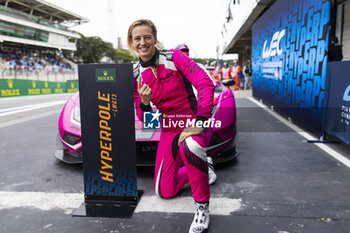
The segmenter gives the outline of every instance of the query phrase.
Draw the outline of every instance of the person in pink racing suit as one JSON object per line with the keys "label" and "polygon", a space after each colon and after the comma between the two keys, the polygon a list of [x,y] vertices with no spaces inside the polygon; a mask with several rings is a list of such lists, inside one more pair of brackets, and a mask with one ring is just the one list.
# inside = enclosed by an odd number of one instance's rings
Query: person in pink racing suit
{"label": "person in pink racing suit", "polygon": [[[153,111],[150,105],[151,101],[163,115],[163,122],[172,122],[165,128],[163,124],[156,157],[154,185],[156,194],[163,198],[170,198],[176,195],[186,183],[190,182],[193,197],[195,201],[196,209],[195,215],[189,231],[191,233],[207,232],[209,224],[209,208],[210,190],[209,185],[207,155],[205,149],[209,143],[212,132],[210,127],[202,127],[212,116],[214,92],[214,85],[203,69],[187,56],[178,50],[170,50],[162,53],[156,48],[157,40],[157,30],[152,21],[145,19],[134,21],[129,27],[127,40],[129,48],[138,54],[139,61],[134,68],[134,99],[136,112],[139,119],[143,121],[144,112]],[[192,85],[197,89],[197,100],[193,92]],[[180,167],[183,162],[184,166]]]}
{"label": "person in pink racing suit", "polygon": [[[216,176],[215,170],[213,166],[213,161],[211,157],[207,156],[208,167],[209,183],[209,184],[213,184],[216,180],[217,178],[217,174]],[[190,53],[189,47],[184,43],[176,46],[175,49],[179,50],[184,54],[187,56],[189,56],[189,51]],[[209,77],[212,75],[207,71],[207,70],[205,66],[200,63],[197,63],[198,66],[204,70]],[[217,83],[213,83],[214,85],[218,85]]]}

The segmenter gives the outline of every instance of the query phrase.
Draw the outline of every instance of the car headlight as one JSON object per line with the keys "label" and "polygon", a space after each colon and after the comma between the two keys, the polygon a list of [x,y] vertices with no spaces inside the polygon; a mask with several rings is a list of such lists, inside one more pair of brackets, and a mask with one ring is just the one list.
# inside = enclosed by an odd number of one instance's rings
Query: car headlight
{"label": "car headlight", "polygon": [[80,123],[81,122],[80,111],[80,107],[77,105],[76,105],[73,110],[73,119],[78,122]]}

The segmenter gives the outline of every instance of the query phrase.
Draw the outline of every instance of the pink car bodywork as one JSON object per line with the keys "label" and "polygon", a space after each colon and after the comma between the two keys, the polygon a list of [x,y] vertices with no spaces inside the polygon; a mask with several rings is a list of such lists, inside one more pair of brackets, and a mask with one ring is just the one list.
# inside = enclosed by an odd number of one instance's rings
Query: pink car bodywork
{"label": "pink car bodywork", "polygon": [[[221,128],[213,128],[213,135],[210,143],[207,148],[207,154],[213,158],[214,163],[218,163],[233,159],[239,155],[236,149],[236,110],[234,94],[231,89],[221,86],[216,86],[214,97],[214,118],[221,121]],[[76,92],[70,97],[62,110],[58,123],[59,132],[57,139],[57,146],[58,150],[55,153],[55,157],[67,163],[82,163],[82,149],[81,136],[80,113],[79,92]],[[139,121],[135,113],[135,128],[137,160],[137,165],[145,166],[154,165],[155,157],[160,135],[160,129],[155,130],[151,129],[143,129],[143,123]]]}

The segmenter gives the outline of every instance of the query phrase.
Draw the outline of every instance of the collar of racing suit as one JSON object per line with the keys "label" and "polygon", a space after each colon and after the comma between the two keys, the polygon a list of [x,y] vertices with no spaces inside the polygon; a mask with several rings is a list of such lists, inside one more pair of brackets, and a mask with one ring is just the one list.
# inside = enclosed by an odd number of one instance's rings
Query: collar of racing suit
{"label": "collar of racing suit", "polygon": [[149,61],[145,62],[142,61],[140,57],[139,60],[139,61],[142,67],[146,68],[147,67],[154,66],[152,67],[157,67],[157,66],[159,62],[159,52],[156,48],[155,50],[155,54],[154,55]]}

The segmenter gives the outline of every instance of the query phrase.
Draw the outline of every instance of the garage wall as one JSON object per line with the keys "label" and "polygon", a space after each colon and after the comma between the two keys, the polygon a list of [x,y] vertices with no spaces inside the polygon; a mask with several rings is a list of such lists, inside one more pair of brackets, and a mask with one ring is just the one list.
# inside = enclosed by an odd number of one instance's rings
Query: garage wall
{"label": "garage wall", "polygon": [[350,2],[348,1],[345,5],[344,3],[343,22],[343,33],[342,37],[343,53],[343,61],[348,60],[350,60]]}
{"label": "garage wall", "polygon": [[300,1],[278,0],[254,24],[252,30],[252,65],[253,69],[252,76],[253,96],[258,99],[262,100],[269,105],[273,105],[275,109],[281,112],[303,127],[316,133],[321,131],[322,127],[322,122],[323,106],[325,98],[325,91],[327,64],[327,41],[329,30],[331,2],[328,0],[314,0]]}

